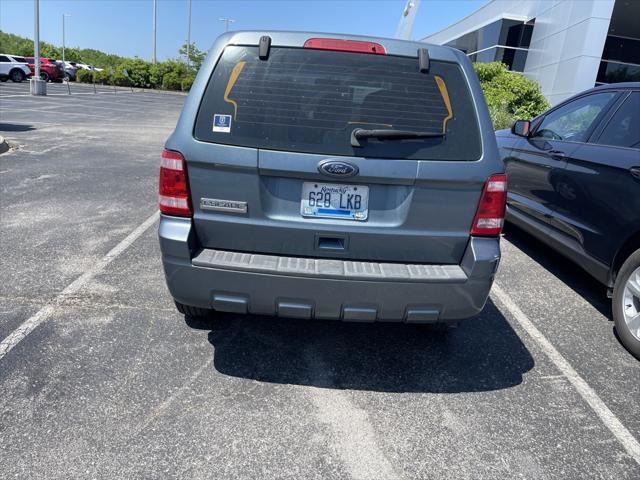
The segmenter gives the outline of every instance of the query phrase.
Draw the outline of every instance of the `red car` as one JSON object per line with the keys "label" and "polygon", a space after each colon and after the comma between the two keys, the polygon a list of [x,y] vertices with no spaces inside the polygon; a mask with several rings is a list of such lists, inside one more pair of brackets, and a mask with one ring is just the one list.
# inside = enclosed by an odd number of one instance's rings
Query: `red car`
{"label": "red car", "polygon": [[[40,76],[44,81],[62,82],[64,75],[64,71],[61,65],[48,58],[40,57]],[[25,57],[33,76],[35,73],[35,62],[34,57]]]}

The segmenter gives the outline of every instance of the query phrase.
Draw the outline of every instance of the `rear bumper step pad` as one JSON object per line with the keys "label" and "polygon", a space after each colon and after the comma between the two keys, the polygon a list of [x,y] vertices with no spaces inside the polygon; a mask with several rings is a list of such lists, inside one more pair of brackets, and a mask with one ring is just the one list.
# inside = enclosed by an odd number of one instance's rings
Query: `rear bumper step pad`
{"label": "rear bumper step pad", "polygon": [[288,257],[224,251],[212,249],[202,249],[192,260],[192,264],[196,266],[256,273],[277,274],[292,276],[353,280],[417,282],[458,283],[467,281],[467,276],[459,265],[434,265],[416,264],[382,263],[329,259]]}

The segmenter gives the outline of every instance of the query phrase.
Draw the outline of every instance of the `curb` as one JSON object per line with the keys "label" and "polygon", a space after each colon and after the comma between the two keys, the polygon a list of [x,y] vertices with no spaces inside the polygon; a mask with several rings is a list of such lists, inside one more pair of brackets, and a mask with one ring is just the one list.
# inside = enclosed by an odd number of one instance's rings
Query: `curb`
{"label": "curb", "polygon": [[0,136],[0,154],[6,153],[9,149],[10,148],[8,143],[6,141],[3,136]]}

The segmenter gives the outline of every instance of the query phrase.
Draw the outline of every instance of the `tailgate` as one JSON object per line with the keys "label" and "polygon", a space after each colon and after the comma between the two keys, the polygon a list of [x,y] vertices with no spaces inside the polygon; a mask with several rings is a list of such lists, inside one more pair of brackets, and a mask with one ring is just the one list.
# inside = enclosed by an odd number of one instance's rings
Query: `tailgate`
{"label": "tailgate", "polygon": [[[482,144],[476,109],[466,77],[458,63],[431,58],[429,69],[419,68],[418,57],[385,55],[379,44],[375,54],[273,46],[267,56],[259,54],[258,46],[229,45],[224,48],[203,93],[193,131],[195,145],[186,152],[197,236],[204,248],[297,257],[319,257],[408,263],[459,264],[469,239],[469,233],[484,182],[492,172],[482,157]],[[323,168],[326,163],[339,164],[334,169]],[[331,49],[339,48],[340,40],[331,42]],[[350,46],[365,42],[344,41]]]}

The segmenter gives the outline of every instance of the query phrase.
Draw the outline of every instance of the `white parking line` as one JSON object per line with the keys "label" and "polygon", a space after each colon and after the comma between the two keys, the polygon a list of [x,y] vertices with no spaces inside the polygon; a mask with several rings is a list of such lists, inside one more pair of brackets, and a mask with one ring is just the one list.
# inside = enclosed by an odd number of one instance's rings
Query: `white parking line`
{"label": "white parking line", "polygon": [[[640,465],[640,443],[622,423],[597,394],[523,312],[505,291],[495,282],[492,289],[492,297],[496,298],[502,306],[519,324],[538,345],[555,366],[567,379],[573,386],[579,394],[622,445],[627,453]],[[497,306],[501,310],[500,305]]]}
{"label": "white parking line", "polygon": [[65,288],[49,303],[43,307],[36,313],[19,326],[0,343],[0,360],[13,348],[51,315],[64,300],[78,291],[122,253],[157,221],[159,217],[159,212],[155,212],[112,249],[106,255],[96,262],[93,266]]}
{"label": "white parking line", "polygon": [[[99,92],[72,92],[71,94],[67,93],[47,93],[46,97],[57,96],[62,96],[71,97],[79,95],[98,95],[107,94],[116,95],[112,92],[103,91]],[[12,94],[6,95],[4,94],[0,94],[0,98],[4,98],[27,97],[31,97],[31,94]],[[133,92],[123,91],[119,93],[132,94]]]}

